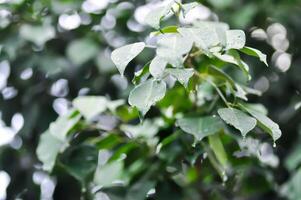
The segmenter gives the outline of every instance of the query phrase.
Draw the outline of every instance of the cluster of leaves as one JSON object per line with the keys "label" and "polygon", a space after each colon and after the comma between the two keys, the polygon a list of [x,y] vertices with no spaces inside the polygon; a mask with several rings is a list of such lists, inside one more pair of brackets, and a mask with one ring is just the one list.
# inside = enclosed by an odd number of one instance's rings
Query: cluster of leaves
{"label": "cluster of leaves", "polygon": [[[18,0],[0,1],[0,48],[1,70],[0,81],[1,138],[0,155],[0,169],[8,173],[10,177],[10,183],[7,189],[7,198],[12,199],[19,195],[27,199],[37,199],[43,192],[40,182],[36,182],[34,178],[41,171],[35,167],[38,161],[35,152],[39,136],[58,115],[71,105],[70,99],[82,94],[99,94],[106,93],[112,96],[119,96],[119,90],[111,76],[116,69],[110,58],[110,50],[117,42],[108,38],[112,36],[119,41],[128,42],[137,37],[137,33],[130,30],[126,25],[126,21],[131,20],[133,15],[129,15],[135,7],[117,6],[123,2],[116,1],[108,4],[106,8],[93,13],[89,13],[82,9],[82,4],[86,1],[76,0]],[[24,124],[16,135],[11,144],[3,144],[2,136],[6,135],[1,126],[10,126],[13,117],[17,112],[23,116]],[[64,190],[68,191],[76,188],[76,182],[70,177],[58,178],[55,184],[57,191]],[[74,16],[80,17],[80,23],[71,30],[63,28],[60,18],[65,15],[69,16],[67,23]],[[116,21],[116,26],[113,30],[100,27],[100,23],[108,13],[113,13]],[[71,199],[78,193],[70,193]],[[55,198],[59,198],[61,194],[58,192]],[[6,190],[1,187],[1,192]]]}
{"label": "cluster of leaves", "polygon": [[[51,172],[62,169],[80,181],[84,194],[88,198],[106,197],[112,199],[198,199],[202,198],[223,199],[224,195],[244,196],[252,194],[252,188],[245,179],[249,178],[247,167],[250,160],[234,158],[233,154],[242,154],[254,143],[249,132],[261,134],[262,130],[271,135],[274,142],[282,135],[279,126],[266,116],[266,112],[262,105],[248,103],[248,95],[259,95],[259,92],[230,77],[232,73],[240,73],[250,80],[249,67],[240,57],[240,52],[257,58],[266,64],[266,56],[257,49],[245,46],[245,33],[240,30],[231,30],[227,24],[219,22],[198,21],[186,26],[169,26],[161,27],[162,20],[183,15],[199,4],[195,3],[183,4],[178,1],[157,8],[145,17],[146,23],[158,30],[150,35],[156,39],[155,44],[135,43],[121,47],[113,51],[111,58],[122,76],[130,62],[146,48],[155,50],[153,59],[136,72],[133,79],[134,87],[129,96],[128,105],[122,100],[111,101],[108,97],[96,96],[77,97],[73,102],[71,110],[65,115],[58,118],[41,137],[37,152],[38,158],[42,161],[44,170]],[[229,187],[220,187],[222,182]],[[242,137],[237,136],[237,132],[241,133]],[[235,191],[229,190],[235,186]],[[261,129],[254,129],[257,125]]]}

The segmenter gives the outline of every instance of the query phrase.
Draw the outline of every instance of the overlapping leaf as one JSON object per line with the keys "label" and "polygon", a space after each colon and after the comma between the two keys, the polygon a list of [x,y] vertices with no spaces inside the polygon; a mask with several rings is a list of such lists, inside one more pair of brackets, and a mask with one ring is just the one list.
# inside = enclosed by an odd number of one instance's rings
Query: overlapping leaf
{"label": "overlapping leaf", "polygon": [[183,131],[193,135],[197,141],[201,141],[204,137],[215,134],[223,128],[223,124],[219,118],[215,116],[211,116],[207,117],[203,117],[187,118],[183,118],[176,121],[178,125]]}
{"label": "overlapping leaf", "polygon": [[224,109],[219,109],[218,112],[219,116],[228,124],[232,125],[233,126],[240,131],[243,137],[245,137],[248,132],[255,128],[256,124],[256,119],[252,117],[249,116],[243,112],[237,109],[233,108],[222,108]]}
{"label": "overlapping leaf", "polygon": [[131,61],[145,48],[145,44],[144,42],[140,42],[138,43],[137,43],[126,45],[114,50],[111,55],[111,58],[114,63],[119,71],[121,75],[123,75],[125,70],[125,69],[130,62]]}
{"label": "overlapping leaf", "polygon": [[150,79],[145,82],[142,83],[134,88],[131,92],[129,96],[129,104],[133,106],[138,108],[142,113],[142,114],[146,114],[146,113],[150,108],[153,105],[164,97],[166,92],[166,86],[165,82],[151,79]]}

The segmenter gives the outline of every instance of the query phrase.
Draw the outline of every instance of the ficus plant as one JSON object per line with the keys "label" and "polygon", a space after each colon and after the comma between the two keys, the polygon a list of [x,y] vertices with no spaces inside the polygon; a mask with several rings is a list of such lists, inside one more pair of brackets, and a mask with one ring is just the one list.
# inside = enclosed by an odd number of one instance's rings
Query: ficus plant
{"label": "ficus plant", "polygon": [[[267,65],[266,55],[254,48],[246,46],[246,36],[242,30],[233,30],[225,23],[213,21],[195,21],[190,24],[181,24],[171,25],[167,23],[184,16],[191,9],[199,5],[195,2],[186,4],[176,1],[154,9],[145,18],[145,23],[155,29],[150,35],[151,40],[129,44],[114,50],[111,55],[112,60],[123,77],[128,68],[133,67],[135,58],[144,51],[148,51],[149,59],[134,75],[133,80],[134,88],[129,92],[128,102],[122,99],[112,100],[106,96],[80,96],[74,100],[68,114],[59,117],[41,136],[37,152],[38,157],[42,163],[42,169],[56,175],[57,171],[63,170],[79,181],[82,187],[83,199],[124,199],[128,200],[159,199],[228,199],[232,196],[238,197],[252,195],[252,187],[242,180],[249,178],[251,166],[263,160],[256,152],[262,142],[269,139],[264,135],[270,135],[274,147],[281,134],[279,126],[266,116],[266,109],[261,105],[248,102],[248,96],[261,94],[247,85],[251,79],[250,68],[240,57],[244,55],[256,57]],[[266,175],[258,175],[260,184],[270,184]],[[240,74],[240,80],[235,80],[232,74]],[[260,163],[266,166],[270,163]]]}

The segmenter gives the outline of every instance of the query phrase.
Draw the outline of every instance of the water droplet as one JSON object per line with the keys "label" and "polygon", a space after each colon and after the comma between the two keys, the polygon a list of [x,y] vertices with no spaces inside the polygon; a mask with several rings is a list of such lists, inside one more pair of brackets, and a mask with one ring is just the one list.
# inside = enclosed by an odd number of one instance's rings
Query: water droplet
{"label": "water droplet", "polygon": [[274,149],[275,147],[276,149],[276,145],[277,146],[275,142],[273,144]]}

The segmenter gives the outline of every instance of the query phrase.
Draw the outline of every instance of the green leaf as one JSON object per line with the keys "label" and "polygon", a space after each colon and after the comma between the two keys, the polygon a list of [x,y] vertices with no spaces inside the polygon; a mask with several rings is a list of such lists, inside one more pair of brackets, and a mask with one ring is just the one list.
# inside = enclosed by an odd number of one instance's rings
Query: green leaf
{"label": "green leaf", "polygon": [[222,61],[233,64],[239,67],[244,73],[248,78],[250,81],[251,77],[249,73],[249,67],[246,63],[241,60],[239,54],[235,51],[233,50],[227,54],[214,53],[214,57],[215,56]]}
{"label": "green leaf", "polygon": [[278,125],[269,118],[260,112],[257,111],[243,106],[242,108],[244,109],[250,114],[257,119],[259,127],[260,127],[265,131],[269,133],[272,137],[274,141],[274,142],[280,138],[282,134],[282,133]]}
{"label": "green leaf", "polygon": [[82,39],[76,40],[69,44],[66,51],[67,55],[67,56],[71,61],[73,63],[78,66],[79,66],[96,57],[99,52],[99,49],[97,45],[93,40],[84,38],[86,39]]}
{"label": "green leaf", "polygon": [[88,120],[90,120],[97,115],[102,113],[107,109],[108,101],[105,97],[99,96],[82,96],[75,99],[74,99],[72,103],[75,108]]}
{"label": "green leaf", "polygon": [[254,110],[263,114],[265,115],[269,114],[268,113],[267,107],[266,109],[262,104],[255,104],[251,103],[253,104],[249,103],[243,103],[242,105],[247,108],[252,109],[250,110]]}
{"label": "green leaf", "polygon": [[49,129],[50,134],[51,134],[55,137],[63,142],[65,141],[68,134],[76,125],[79,121],[81,116],[75,113],[74,115],[74,111],[72,111],[66,115],[58,117],[58,119],[50,124]]}
{"label": "green leaf", "polygon": [[53,76],[57,75],[62,72],[67,71],[70,65],[70,64],[67,58],[52,55],[50,54],[51,55],[40,56],[40,54],[37,58],[38,62],[40,63],[38,67],[37,65],[37,70],[40,70],[48,76]]}
{"label": "green leaf", "polygon": [[88,181],[90,177],[93,177],[97,164],[98,157],[98,153],[97,149],[93,146],[83,145],[79,145],[77,146],[73,146],[75,147],[69,149],[61,156],[60,160],[62,165],[67,171],[69,173],[77,179],[83,183],[84,183]]}
{"label": "green leaf", "polygon": [[41,135],[39,143],[36,151],[38,159],[43,163],[43,167],[42,165],[43,170],[51,172],[55,164],[57,156],[62,149],[63,151],[64,144],[62,141],[55,137],[48,131],[47,131]]}
{"label": "green leaf", "polygon": [[246,54],[251,56],[258,57],[262,63],[263,62],[267,67],[268,65],[267,60],[267,56],[260,51],[256,49],[249,47],[245,47],[239,50]]}
{"label": "green leaf", "polygon": [[121,75],[123,75],[126,67],[136,56],[142,52],[145,47],[145,43],[143,42],[138,42],[140,43],[135,43],[127,45],[124,46],[114,50],[111,55],[111,58]]}
{"label": "green leaf", "polygon": [[235,84],[234,80],[227,74],[225,72],[218,68],[214,66],[210,65],[208,68],[208,73],[216,78],[218,78],[228,82],[232,87],[233,88],[237,87],[235,85]]}
{"label": "green leaf", "polygon": [[178,26],[168,26],[166,27],[165,27],[161,29],[159,30],[161,31],[157,31],[150,33],[156,36],[158,35],[170,33],[178,33]]}
{"label": "green leaf", "polygon": [[149,62],[145,64],[142,69],[138,70],[140,71],[135,72],[134,77],[132,81],[132,83],[136,85],[147,80],[150,74],[149,72],[150,62]]}
{"label": "green leaf", "polygon": [[121,130],[125,132],[131,138],[137,138],[141,137],[148,138],[152,138],[158,133],[159,129],[158,125],[154,123],[149,120],[144,120],[143,122],[135,126],[133,125],[121,125]]}
{"label": "green leaf", "polygon": [[164,59],[169,63],[175,67],[179,68],[183,66],[184,58],[183,60],[183,55],[188,53],[191,49],[193,44],[191,40],[188,40],[180,35],[181,34],[164,34],[163,37],[158,40],[157,44],[157,48],[156,52],[158,56]]}
{"label": "green leaf", "polygon": [[227,31],[226,32],[226,39],[227,37],[226,49],[240,49],[244,47],[246,42],[246,38],[245,33],[241,30],[229,30]]}
{"label": "green leaf", "polygon": [[296,170],[295,173],[292,174],[291,177],[288,182],[287,182],[283,185],[282,185],[280,193],[286,197],[286,199],[293,200],[295,200],[300,199],[301,193],[300,187],[301,177],[301,168],[300,168]]}
{"label": "green leaf", "polygon": [[298,167],[299,165],[300,167],[301,161],[301,144],[300,146],[301,141],[300,140],[298,144],[297,142],[297,144],[292,150],[287,157],[285,161],[285,165],[288,170],[292,171]]}
{"label": "green leaf", "polygon": [[38,46],[42,46],[48,41],[54,38],[55,36],[55,30],[53,26],[45,24],[40,26],[35,26],[27,24],[25,24],[20,27],[20,36],[26,40],[30,41],[37,45]]}
{"label": "green leaf", "polygon": [[154,78],[158,78],[162,77],[163,74],[166,66],[167,64],[167,62],[165,60],[158,56],[157,56],[151,61],[149,69],[150,73]]}
{"label": "green leaf", "polygon": [[183,118],[176,121],[178,125],[183,131],[193,135],[197,141],[201,141],[203,138],[216,133],[222,129],[223,129],[223,124],[221,120],[217,117],[215,116],[211,116],[209,117],[189,118]]}
{"label": "green leaf", "polygon": [[214,153],[217,159],[223,167],[225,169],[227,168],[228,164],[228,160],[227,155],[222,142],[221,139],[218,134],[213,134],[215,135],[211,135],[207,138],[209,138],[209,143],[210,147]]}
{"label": "green leaf", "polygon": [[177,79],[180,83],[186,87],[188,86],[188,83],[190,79],[194,74],[194,69],[177,69],[169,68],[165,70],[165,72],[171,75]]}
{"label": "green leaf", "polygon": [[149,79],[149,80],[135,87],[131,92],[129,96],[129,104],[132,106],[136,107],[141,111],[143,115],[145,115],[152,105],[159,101],[165,96],[166,90],[166,83],[162,81],[158,81],[153,79]]}
{"label": "green leaf", "polygon": [[143,179],[137,182],[133,185],[131,186],[127,192],[127,194],[125,198],[125,200],[142,200],[146,199],[147,193],[152,189],[155,187],[155,182],[147,179],[145,177],[145,180]]}
{"label": "green leaf", "polygon": [[232,108],[222,108],[224,109],[219,109],[218,112],[219,116],[228,124],[232,125],[233,126],[240,131],[243,137],[245,137],[248,132],[255,128],[257,122],[255,118],[251,117],[243,112],[239,110]]}

